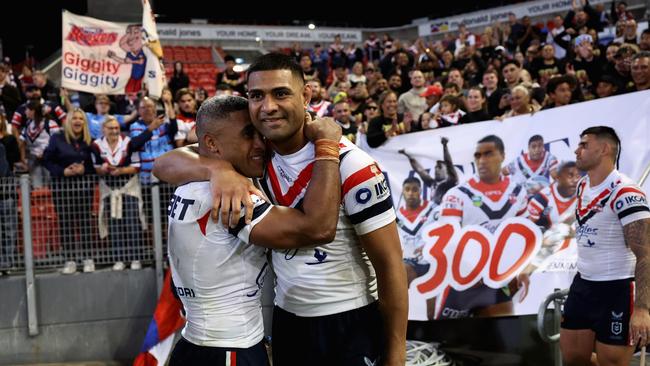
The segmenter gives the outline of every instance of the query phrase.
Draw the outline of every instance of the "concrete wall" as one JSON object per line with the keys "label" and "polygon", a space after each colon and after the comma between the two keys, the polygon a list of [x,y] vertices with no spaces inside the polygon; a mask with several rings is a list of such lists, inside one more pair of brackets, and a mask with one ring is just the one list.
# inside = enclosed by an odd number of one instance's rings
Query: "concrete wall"
{"label": "concrete wall", "polygon": [[45,362],[65,362],[101,360],[131,361],[139,351],[154,310],[157,298],[154,271],[151,267],[138,271],[115,272],[107,270],[65,276],[55,273],[36,275],[37,310],[40,335],[29,337],[27,327],[27,301],[25,293],[25,280],[23,276],[0,276],[0,365]]}

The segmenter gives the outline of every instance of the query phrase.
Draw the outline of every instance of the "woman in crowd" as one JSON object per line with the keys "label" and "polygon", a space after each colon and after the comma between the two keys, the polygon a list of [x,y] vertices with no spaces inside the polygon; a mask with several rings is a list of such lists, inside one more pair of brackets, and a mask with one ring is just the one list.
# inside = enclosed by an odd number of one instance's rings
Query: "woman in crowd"
{"label": "woman in crowd", "polygon": [[459,119],[459,123],[463,124],[476,122],[490,120],[492,119],[487,112],[487,107],[485,91],[479,87],[472,87],[468,90],[468,94],[466,100],[466,105],[467,113]]}
{"label": "woman in crowd", "polygon": [[397,113],[397,96],[395,92],[391,91],[387,91],[380,96],[379,103],[381,111],[379,116],[372,119],[369,123],[367,134],[367,142],[370,147],[378,147],[391,138],[398,135],[410,132],[412,119],[408,114],[405,116]]}
{"label": "woman in crowd", "polygon": [[90,152],[91,137],[85,112],[77,107],[68,113],[63,132],[54,134],[43,154],[43,162],[51,176],[52,182],[51,186],[60,227],[60,237],[64,245],[66,261],[63,271],[64,275],[76,272],[77,260],[83,258],[84,272],[94,272],[94,262],[91,246],[96,242],[91,233],[91,211],[94,186],[94,180],[87,176],[94,173]]}
{"label": "woman in crowd", "polygon": [[27,122],[19,138],[23,142],[20,146],[20,153],[22,165],[28,168],[32,183],[34,188],[42,187],[47,181],[49,176],[48,172],[42,165],[45,150],[49,143],[51,138],[60,128],[56,122],[47,118],[43,113],[43,105],[37,100],[31,100],[27,103],[25,114],[27,118]]}
{"label": "woman in crowd", "polygon": [[532,102],[529,90],[523,85],[516,85],[512,90],[510,98],[510,109],[503,115],[496,119],[502,120],[508,118],[525,114],[532,114],[540,109],[539,105]]}
{"label": "woman in crowd", "polygon": [[189,87],[190,82],[188,76],[183,69],[183,64],[179,61],[174,62],[174,68],[173,75],[168,84],[169,88],[171,89],[172,95],[175,95],[178,90]]}

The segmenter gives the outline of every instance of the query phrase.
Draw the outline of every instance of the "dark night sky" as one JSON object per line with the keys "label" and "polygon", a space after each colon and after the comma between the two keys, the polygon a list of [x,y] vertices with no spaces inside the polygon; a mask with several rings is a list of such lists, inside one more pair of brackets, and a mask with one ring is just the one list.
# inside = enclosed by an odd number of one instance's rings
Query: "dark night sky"
{"label": "dark night sky", "polygon": [[[154,11],[160,15],[158,22],[188,22],[192,18],[206,18],[212,23],[274,25],[293,25],[296,19],[303,22],[312,21],[321,26],[374,27],[387,27],[409,24],[412,19],[426,17],[435,18],[479,10],[477,3],[483,9],[521,1],[511,0],[455,0],[451,2],[431,1],[428,5],[424,2],[417,5],[401,6],[397,2],[392,6],[372,6],[367,3],[349,6],[348,2],[337,3],[329,1],[322,1],[323,6],[316,6],[314,2],[305,2],[295,11],[280,9],[276,6],[256,6],[253,12],[246,12],[236,6],[239,2],[211,2],[210,7],[216,7],[218,11],[208,10],[205,1],[191,0],[153,0]],[[60,48],[61,26],[61,10],[66,9],[78,14],[85,14],[87,10],[86,0],[49,0],[45,1],[24,0],[14,2],[11,13],[7,12],[0,23],[0,36],[2,40],[4,56],[10,56],[15,63],[24,59],[26,46],[33,45],[32,55],[38,60],[44,59]]]}

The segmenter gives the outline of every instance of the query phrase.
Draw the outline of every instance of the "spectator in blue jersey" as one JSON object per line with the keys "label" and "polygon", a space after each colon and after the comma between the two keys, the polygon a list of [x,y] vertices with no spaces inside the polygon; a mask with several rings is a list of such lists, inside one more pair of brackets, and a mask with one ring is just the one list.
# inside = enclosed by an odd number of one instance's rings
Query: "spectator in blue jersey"
{"label": "spectator in blue jersey", "polygon": [[138,107],[139,119],[130,125],[129,134],[132,139],[139,135],[148,129],[149,125],[153,123],[156,119],[165,119],[165,123],[161,125],[153,131],[153,137],[144,146],[140,151],[140,158],[141,162],[140,173],[140,177],[141,183],[147,185],[151,183],[151,172],[155,158],[174,148],[174,138],[178,129],[176,119],[166,119],[164,115],[156,116],[156,109],[155,102],[151,99],[145,96],[140,102]]}
{"label": "spectator in blue jersey", "polygon": [[[86,112],[86,114],[88,121],[90,134],[92,139],[97,139],[102,137],[102,126],[104,122],[109,115],[111,104],[109,97],[103,94],[99,94],[95,96],[95,107],[96,113]],[[118,114],[114,116],[119,123],[122,130],[126,130],[129,124],[137,118],[137,111],[134,110],[130,115],[122,115]]]}
{"label": "spectator in blue jersey", "polygon": [[75,272],[79,260],[83,259],[84,272],[94,272],[94,261],[91,247],[95,240],[91,233],[91,211],[94,186],[94,181],[87,176],[94,173],[90,152],[91,139],[85,112],[78,108],[69,112],[63,132],[54,134],[43,154],[43,163],[51,175],[51,187],[60,227],[60,237],[64,245],[64,251],[66,262],[62,272],[67,275]]}

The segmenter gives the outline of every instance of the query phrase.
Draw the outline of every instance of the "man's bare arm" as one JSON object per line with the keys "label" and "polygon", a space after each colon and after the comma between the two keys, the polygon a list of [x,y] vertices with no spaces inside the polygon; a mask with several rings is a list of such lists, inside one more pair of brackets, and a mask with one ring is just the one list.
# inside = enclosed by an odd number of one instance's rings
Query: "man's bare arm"
{"label": "man's bare arm", "polygon": [[435,182],[434,178],[427,172],[419,162],[404,150],[400,150],[399,152],[407,157],[411,166],[415,172],[419,175],[423,182],[427,186],[432,186]]}
{"label": "man's bare arm", "polygon": [[628,224],[623,227],[625,241],[636,256],[635,278],[636,286],[635,285],[636,294],[634,306],[634,311],[630,323],[630,332],[632,345],[639,343],[643,346],[648,343],[650,334],[650,316],[649,312],[650,306],[650,219],[642,219]]}
{"label": "man's bare arm", "polygon": [[250,198],[251,192],[260,196],[264,196],[249,179],[237,173],[229,162],[217,159],[212,159],[199,156],[196,150],[198,145],[194,144],[170,151],[157,158],[154,163],[153,174],[160,180],[176,185],[184,184],[195,181],[210,181],[213,195],[213,203],[212,218],[217,222],[220,214],[222,223],[236,226],[243,204],[246,211],[246,223],[250,223],[253,213],[253,203]]}
{"label": "man's bare arm", "polygon": [[383,365],[390,366],[405,365],[405,354],[406,332],[408,319],[408,294],[406,273],[402,258],[402,252],[395,222],[394,221],[388,225],[360,237],[360,241],[368,256],[377,274],[379,297],[379,305],[384,323],[385,337],[387,348]]}
{"label": "man's bare arm", "polygon": [[634,253],[636,257],[635,280],[637,284],[636,289],[636,293],[635,306],[643,307],[650,310],[650,219],[643,219],[628,224],[624,226],[624,237],[626,243]]}
{"label": "man's bare arm", "polygon": [[458,177],[457,173],[453,164],[452,158],[448,148],[448,140],[446,137],[442,137],[441,142],[443,146],[443,158],[446,168],[448,176],[447,180],[456,184],[458,183]]}

